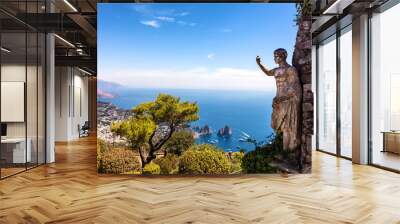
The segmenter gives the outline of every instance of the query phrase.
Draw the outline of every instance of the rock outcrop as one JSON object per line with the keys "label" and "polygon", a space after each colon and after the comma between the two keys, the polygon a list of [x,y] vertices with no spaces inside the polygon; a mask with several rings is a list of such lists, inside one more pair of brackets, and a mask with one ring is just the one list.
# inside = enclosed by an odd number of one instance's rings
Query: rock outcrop
{"label": "rock outcrop", "polygon": [[224,126],[226,127],[219,129],[217,134],[219,137],[223,137],[228,138],[232,135],[232,129],[227,125]]}
{"label": "rock outcrop", "polygon": [[192,131],[193,130],[195,134],[194,136],[196,137],[200,136],[204,136],[211,135],[213,132],[211,128],[206,124],[206,125],[202,127],[196,126],[192,127]]}

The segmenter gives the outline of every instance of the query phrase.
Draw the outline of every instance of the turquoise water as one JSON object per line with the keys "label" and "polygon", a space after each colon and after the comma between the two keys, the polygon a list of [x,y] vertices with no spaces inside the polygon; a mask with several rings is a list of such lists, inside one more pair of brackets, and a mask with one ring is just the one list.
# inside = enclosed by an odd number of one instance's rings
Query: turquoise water
{"label": "turquoise water", "polygon": [[[199,143],[210,143],[215,144],[227,151],[237,151],[241,148],[247,151],[254,149],[254,145],[239,141],[243,136],[248,135],[253,139],[260,141],[265,140],[272,132],[270,125],[270,120],[272,108],[272,103],[273,93],[264,91],[233,91],[211,90],[162,90],[158,89],[154,90],[150,89],[126,89],[118,91],[118,97],[111,99],[104,99],[100,98],[99,100],[112,103],[124,109],[129,109],[143,102],[153,101],[159,93],[165,93],[180,97],[181,100],[194,101],[198,103],[200,110],[200,119],[190,125],[195,126],[200,126],[209,125],[213,131],[213,135],[206,137],[201,137],[196,140]],[[217,137],[216,132],[223,127],[227,125],[232,128],[232,136],[228,138]]]}

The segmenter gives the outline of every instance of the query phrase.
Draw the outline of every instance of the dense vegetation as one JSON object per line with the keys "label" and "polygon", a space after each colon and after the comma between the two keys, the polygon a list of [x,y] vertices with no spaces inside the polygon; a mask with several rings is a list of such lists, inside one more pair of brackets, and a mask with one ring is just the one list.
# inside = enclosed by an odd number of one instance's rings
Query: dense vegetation
{"label": "dense vegetation", "polygon": [[165,147],[164,147],[167,153],[171,153],[179,156],[187,149],[195,144],[195,140],[192,133],[188,131],[180,131],[173,133],[173,134],[169,140],[165,143]]}
{"label": "dense vegetation", "polygon": [[98,168],[99,172],[104,173],[125,173],[134,171],[138,171],[140,168],[140,164],[137,157],[136,158],[135,153],[130,150],[122,149],[117,149],[119,148],[115,149],[111,149],[104,152],[101,155],[98,159]]}
{"label": "dense vegetation", "polygon": [[197,145],[191,147],[186,151],[184,152],[180,158],[180,172],[188,174],[228,174],[231,169],[231,163],[228,158],[223,151],[219,149],[213,145],[207,144],[203,144]]}
{"label": "dense vegetation", "polygon": [[143,174],[160,174],[161,171],[160,166],[152,161],[152,162],[149,163],[144,166],[143,170]]}
{"label": "dense vegetation", "polygon": [[285,159],[287,157],[286,153],[282,150],[282,135],[272,135],[267,139],[266,143],[261,145],[257,146],[255,150],[249,152],[244,155],[241,166],[242,166],[243,172],[248,173],[273,173],[277,172],[277,163],[281,160]]}
{"label": "dense vegetation", "polygon": [[158,164],[160,167],[160,173],[163,174],[178,174],[179,172],[179,158],[178,156],[174,154],[168,153],[165,157],[161,158],[158,158],[154,160],[154,163]]}

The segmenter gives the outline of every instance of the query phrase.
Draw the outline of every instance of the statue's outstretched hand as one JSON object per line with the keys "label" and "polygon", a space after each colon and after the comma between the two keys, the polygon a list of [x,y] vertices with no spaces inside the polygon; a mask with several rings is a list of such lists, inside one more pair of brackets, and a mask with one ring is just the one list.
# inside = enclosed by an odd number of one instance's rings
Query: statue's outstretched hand
{"label": "statue's outstretched hand", "polygon": [[256,58],[257,65],[258,64],[262,63],[261,62],[261,59],[258,55]]}

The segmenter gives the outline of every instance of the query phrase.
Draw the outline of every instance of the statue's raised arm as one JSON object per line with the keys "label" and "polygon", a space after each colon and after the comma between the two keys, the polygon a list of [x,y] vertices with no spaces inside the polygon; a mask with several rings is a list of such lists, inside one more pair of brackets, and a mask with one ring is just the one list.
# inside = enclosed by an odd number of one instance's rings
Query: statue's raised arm
{"label": "statue's raised arm", "polygon": [[272,68],[272,70],[268,70],[266,67],[261,64],[261,59],[258,55],[256,58],[256,62],[257,64],[264,73],[269,76],[274,76],[274,72]]}

